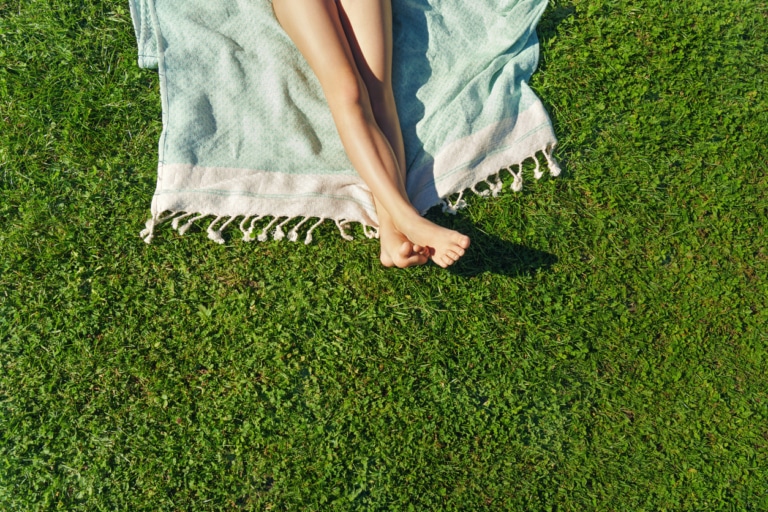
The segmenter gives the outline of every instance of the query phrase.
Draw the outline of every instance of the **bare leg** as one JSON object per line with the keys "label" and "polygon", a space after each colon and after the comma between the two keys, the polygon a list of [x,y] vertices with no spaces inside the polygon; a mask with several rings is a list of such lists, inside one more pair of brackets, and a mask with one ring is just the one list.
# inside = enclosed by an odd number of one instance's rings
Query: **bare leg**
{"label": "bare leg", "polygon": [[[358,70],[366,86],[375,120],[393,150],[398,166],[398,178],[401,191],[405,195],[405,171],[406,167],[403,140],[391,82],[392,56],[392,17],[390,0],[339,0],[339,7],[340,18]],[[429,256],[429,250],[425,247],[414,245],[397,229],[389,213],[374,196],[378,213],[381,248],[381,262],[386,266],[399,266],[403,259],[419,253]]]}
{"label": "bare leg", "polygon": [[354,167],[369,187],[377,203],[377,212],[386,210],[394,230],[402,235],[412,244],[405,259],[399,252],[387,254],[399,267],[423,263],[427,259],[420,249],[426,246],[433,261],[444,268],[460,258],[469,244],[469,238],[457,232],[440,227],[421,217],[409,202],[405,193],[400,167],[392,148],[376,122],[366,87],[359,73],[334,0],[274,0],[273,7],[278,20],[304,56],[320,81],[344,147]]}

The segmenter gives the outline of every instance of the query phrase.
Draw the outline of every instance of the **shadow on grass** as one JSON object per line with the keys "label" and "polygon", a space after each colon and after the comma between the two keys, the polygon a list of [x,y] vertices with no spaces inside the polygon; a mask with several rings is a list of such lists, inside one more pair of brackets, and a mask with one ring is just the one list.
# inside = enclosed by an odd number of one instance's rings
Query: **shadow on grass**
{"label": "shadow on grass", "polygon": [[[565,20],[576,17],[576,9],[572,2],[555,2],[548,7],[537,26],[537,34],[540,44],[541,55],[537,73],[546,73],[548,66],[547,53],[551,40],[557,36],[561,25]],[[559,138],[568,139],[570,134],[559,118],[558,111],[549,101],[546,95],[536,92],[547,110],[555,132]],[[562,170],[560,180],[568,177],[569,160],[566,152],[558,151],[555,155]],[[536,73],[534,73],[534,84],[536,79]]]}
{"label": "shadow on grass", "polygon": [[572,2],[567,2],[562,5],[552,5],[546,10],[537,27],[537,33],[542,44],[546,44],[557,34],[559,26],[563,21],[571,17],[575,17],[576,9]]}
{"label": "shadow on grass", "polygon": [[504,240],[496,236],[488,234],[468,224],[463,224],[459,230],[471,238],[472,242],[466,254],[454,265],[448,268],[451,273],[465,277],[473,277],[488,272],[501,275],[514,276],[530,274],[543,270],[547,270],[558,261],[557,257],[550,253],[530,248]]}

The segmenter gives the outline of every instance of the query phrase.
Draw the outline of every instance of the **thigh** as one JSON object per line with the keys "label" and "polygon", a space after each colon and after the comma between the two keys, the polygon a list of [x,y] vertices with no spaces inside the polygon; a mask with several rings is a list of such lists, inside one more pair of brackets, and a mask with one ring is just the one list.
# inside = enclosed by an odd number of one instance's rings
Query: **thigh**
{"label": "thigh", "polygon": [[392,23],[391,0],[339,0],[341,20],[358,69],[369,90],[372,94],[381,92],[381,88],[391,88],[392,46]]}
{"label": "thigh", "polygon": [[356,66],[352,52],[340,19],[335,0],[273,0],[273,8],[278,21],[304,57],[318,78],[330,103],[337,91],[361,86],[361,78]]}

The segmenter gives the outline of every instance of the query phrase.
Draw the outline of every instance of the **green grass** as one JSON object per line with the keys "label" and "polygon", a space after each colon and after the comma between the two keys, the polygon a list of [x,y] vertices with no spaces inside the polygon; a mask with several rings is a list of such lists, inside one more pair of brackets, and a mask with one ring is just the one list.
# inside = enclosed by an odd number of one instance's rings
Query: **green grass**
{"label": "green grass", "polygon": [[541,23],[542,62],[532,84],[548,106],[557,130],[563,177],[527,181],[524,192],[489,200],[473,197],[459,216],[434,218],[467,231],[475,239],[470,255],[448,272],[433,266],[396,272],[378,266],[374,241],[344,242],[330,225],[318,229],[313,246],[283,242],[244,244],[232,234],[225,247],[210,242],[200,230],[182,237],[162,227],[149,247],[138,238],[152,194],[161,121],[157,75],[137,68],[135,43],[125,0],[0,0],[0,498],[4,510],[768,510],[767,200],[768,136],[768,3],[757,0],[584,0],[552,1]]}

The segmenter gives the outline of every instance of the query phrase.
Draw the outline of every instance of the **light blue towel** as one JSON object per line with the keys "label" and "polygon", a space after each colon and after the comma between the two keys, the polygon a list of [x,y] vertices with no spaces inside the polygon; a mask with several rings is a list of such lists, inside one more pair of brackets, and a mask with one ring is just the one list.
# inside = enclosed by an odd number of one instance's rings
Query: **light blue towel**
{"label": "light blue towel", "polygon": [[[369,191],[348,161],[316,77],[277,22],[267,0],[129,0],[139,48],[139,66],[159,70],[164,128],[159,143],[158,183],[152,202],[152,215],[142,235],[149,243],[156,225],[167,220],[182,233],[201,217],[214,216],[207,230],[210,238],[223,244],[222,229],[237,220],[245,240],[273,238],[311,241],[311,230],[326,218],[335,221],[345,239],[349,237],[345,228],[352,221],[363,225],[367,236],[375,236],[377,217]],[[394,59],[393,80],[406,150],[408,193],[414,206],[423,212],[440,203],[450,212],[464,204],[460,194],[469,189],[484,195],[497,194],[502,186],[497,174],[506,167],[514,176],[513,189],[522,188],[522,162],[541,151],[553,176],[561,172],[550,155],[556,141],[547,112],[527,83],[538,62],[538,42],[534,29],[547,4],[546,0],[475,0],[468,2],[437,0],[393,0]],[[543,175],[536,158],[536,177]]]}

